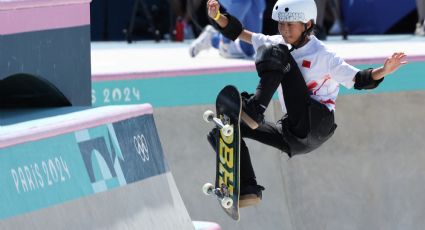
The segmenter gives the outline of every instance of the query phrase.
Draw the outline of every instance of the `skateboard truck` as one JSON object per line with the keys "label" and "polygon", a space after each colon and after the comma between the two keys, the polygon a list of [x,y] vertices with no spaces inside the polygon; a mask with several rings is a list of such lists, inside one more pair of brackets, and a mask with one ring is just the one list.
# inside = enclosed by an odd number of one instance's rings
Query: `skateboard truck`
{"label": "skateboard truck", "polygon": [[225,193],[223,188],[215,188],[215,186],[214,185],[210,183],[207,183],[203,185],[202,189],[204,194],[209,195],[215,195],[220,201],[223,208],[227,209],[233,206],[233,200]]}
{"label": "skateboard truck", "polygon": [[219,118],[215,117],[215,115],[213,111],[209,110],[206,110],[203,115],[203,119],[208,123],[212,121],[213,122],[220,128],[225,136],[229,136],[233,135],[233,127],[227,124],[224,124]]}

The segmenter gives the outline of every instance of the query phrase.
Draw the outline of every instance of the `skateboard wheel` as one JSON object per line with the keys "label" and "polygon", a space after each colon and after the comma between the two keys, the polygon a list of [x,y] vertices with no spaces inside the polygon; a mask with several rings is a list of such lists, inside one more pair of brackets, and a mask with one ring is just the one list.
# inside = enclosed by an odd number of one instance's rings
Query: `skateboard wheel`
{"label": "skateboard wheel", "polygon": [[203,117],[204,120],[209,123],[211,121],[212,121],[215,115],[213,111],[209,110],[208,110],[204,112]]}
{"label": "skateboard wheel", "polygon": [[229,136],[233,135],[233,127],[229,125],[224,125],[224,128],[223,126],[222,131],[225,136]]}
{"label": "skateboard wheel", "polygon": [[230,208],[230,206],[231,208],[233,204],[233,200],[232,199],[228,197],[224,197],[221,202],[222,207],[226,209]]}
{"label": "skateboard wheel", "polygon": [[209,195],[213,194],[214,187],[215,186],[210,183],[205,183],[207,184],[204,184],[202,188],[203,192],[205,195]]}

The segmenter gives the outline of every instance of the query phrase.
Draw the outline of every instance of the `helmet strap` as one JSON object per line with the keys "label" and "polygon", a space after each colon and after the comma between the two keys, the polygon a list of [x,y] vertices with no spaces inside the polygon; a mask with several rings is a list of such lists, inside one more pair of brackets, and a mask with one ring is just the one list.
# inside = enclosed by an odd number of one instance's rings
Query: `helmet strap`
{"label": "helmet strap", "polygon": [[292,44],[292,48],[291,48],[290,52],[294,50],[295,49],[297,49],[304,45],[307,38],[311,32],[314,26],[314,24],[309,28],[307,28],[307,23],[304,23],[304,30],[301,35],[299,39],[294,43],[296,44]]}

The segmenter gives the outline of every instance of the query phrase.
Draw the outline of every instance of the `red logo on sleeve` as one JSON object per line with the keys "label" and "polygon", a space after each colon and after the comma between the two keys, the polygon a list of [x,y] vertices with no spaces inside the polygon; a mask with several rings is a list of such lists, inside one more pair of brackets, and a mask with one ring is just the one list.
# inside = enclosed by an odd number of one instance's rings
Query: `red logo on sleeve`
{"label": "red logo on sleeve", "polygon": [[307,60],[303,60],[302,65],[302,67],[309,68],[311,67],[311,62]]}

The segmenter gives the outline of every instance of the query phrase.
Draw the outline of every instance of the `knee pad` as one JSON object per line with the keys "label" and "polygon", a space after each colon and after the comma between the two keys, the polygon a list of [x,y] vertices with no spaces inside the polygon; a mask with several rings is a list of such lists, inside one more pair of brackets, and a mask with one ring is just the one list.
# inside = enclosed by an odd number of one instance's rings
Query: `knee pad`
{"label": "knee pad", "polygon": [[261,77],[263,73],[273,71],[281,72],[282,74],[288,72],[290,67],[289,64],[289,51],[287,46],[282,44],[265,44],[258,48],[255,62],[257,71]]}

